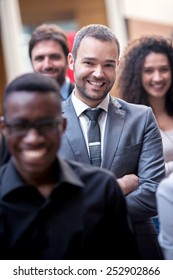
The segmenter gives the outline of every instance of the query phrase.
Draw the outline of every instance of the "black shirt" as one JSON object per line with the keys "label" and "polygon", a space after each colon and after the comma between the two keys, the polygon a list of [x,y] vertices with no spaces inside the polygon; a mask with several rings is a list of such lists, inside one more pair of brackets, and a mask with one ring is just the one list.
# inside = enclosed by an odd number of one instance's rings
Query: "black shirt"
{"label": "black shirt", "polygon": [[35,187],[27,185],[16,170],[11,160],[0,169],[0,209],[1,213],[0,220],[0,258],[3,259],[137,259],[137,255],[136,244],[132,232],[130,231],[127,219],[126,207],[124,198],[112,174],[108,171],[88,165],[83,166],[79,163],[67,162],[57,159],[56,165],[59,179],[54,189],[49,197],[45,198],[39,193]]}

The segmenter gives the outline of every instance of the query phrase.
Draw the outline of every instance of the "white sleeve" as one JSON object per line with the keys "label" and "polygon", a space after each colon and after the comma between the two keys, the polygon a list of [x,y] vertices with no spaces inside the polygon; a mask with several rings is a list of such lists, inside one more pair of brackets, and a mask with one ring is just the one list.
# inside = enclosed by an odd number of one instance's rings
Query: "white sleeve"
{"label": "white sleeve", "polygon": [[159,241],[161,248],[162,248],[165,259],[169,259],[173,260],[173,173],[171,173],[171,175],[167,178],[161,181],[158,188],[156,195],[157,201],[158,213],[160,224]]}
{"label": "white sleeve", "polygon": [[173,172],[173,161],[169,161],[165,163],[165,167],[166,177],[172,172]]}

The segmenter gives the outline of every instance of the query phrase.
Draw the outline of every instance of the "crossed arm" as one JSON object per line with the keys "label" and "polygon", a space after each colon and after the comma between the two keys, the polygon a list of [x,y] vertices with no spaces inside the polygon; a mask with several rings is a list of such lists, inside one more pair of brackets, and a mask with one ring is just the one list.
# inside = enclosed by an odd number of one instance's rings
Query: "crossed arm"
{"label": "crossed arm", "polygon": [[139,185],[139,179],[137,175],[133,174],[127,174],[129,175],[125,175],[121,178],[117,179],[117,181],[121,189],[123,194],[126,195],[131,192],[137,189]]}

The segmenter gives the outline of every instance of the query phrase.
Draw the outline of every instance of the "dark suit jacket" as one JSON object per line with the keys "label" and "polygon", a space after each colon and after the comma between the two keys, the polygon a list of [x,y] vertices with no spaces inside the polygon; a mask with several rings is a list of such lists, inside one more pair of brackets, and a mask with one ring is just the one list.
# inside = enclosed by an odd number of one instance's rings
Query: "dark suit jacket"
{"label": "dark suit jacket", "polygon": [[[109,104],[105,133],[103,151],[102,167],[112,171],[119,178],[126,174],[135,173],[139,178],[139,188],[126,196],[126,200],[129,213],[135,227],[136,235],[140,237],[140,244],[141,242],[141,235],[146,238],[149,232],[151,234],[149,235],[156,234],[149,218],[157,214],[155,192],[158,184],[165,175],[164,163],[161,136],[154,116],[151,109],[147,106],[130,104],[122,100],[111,97]],[[62,111],[67,119],[67,128],[62,139],[62,142],[59,154],[64,158],[86,163],[90,163],[86,145],[80,125],[70,97],[61,105],[63,106]],[[146,254],[141,257],[146,259],[150,258],[158,259],[156,255],[151,257],[152,251],[151,251],[149,256],[146,248]],[[148,239],[143,249],[149,246]]]}
{"label": "dark suit jacket", "polygon": [[70,82],[68,90],[68,91],[67,97],[64,98],[61,94],[61,100],[64,101],[70,96],[75,86],[74,84]]}
{"label": "dark suit jacket", "polygon": [[70,82],[69,89],[69,97],[72,92],[75,86],[74,84]]}

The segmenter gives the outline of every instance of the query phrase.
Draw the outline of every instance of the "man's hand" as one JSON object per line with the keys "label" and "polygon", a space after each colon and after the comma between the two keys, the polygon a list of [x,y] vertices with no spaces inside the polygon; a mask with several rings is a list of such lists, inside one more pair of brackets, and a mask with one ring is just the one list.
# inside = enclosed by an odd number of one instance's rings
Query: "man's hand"
{"label": "man's hand", "polygon": [[139,179],[137,175],[133,174],[127,174],[129,175],[125,175],[121,178],[117,179],[117,181],[124,195],[126,195],[131,192],[137,189],[139,185]]}

